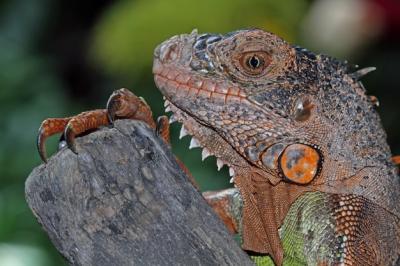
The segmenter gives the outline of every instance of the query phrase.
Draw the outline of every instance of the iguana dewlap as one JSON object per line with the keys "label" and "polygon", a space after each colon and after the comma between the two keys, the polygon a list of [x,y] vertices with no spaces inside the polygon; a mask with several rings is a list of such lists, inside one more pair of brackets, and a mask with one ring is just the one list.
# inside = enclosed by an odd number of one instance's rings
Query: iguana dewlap
{"label": "iguana dewlap", "polygon": [[[181,137],[189,134],[193,136],[190,147],[203,147],[203,159],[211,155],[216,156],[218,168],[228,164],[236,188],[217,193],[205,193],[205,198],[231,231],[240,233],[243,248],[249,252],[257,264],[295,265],[400,265],[400,232],[399,227],[400,207],[398,203],[400,195],[398,170],[392,161],[385,134],[375,108],[377,98],[368,96],[359,79],[373,68],[355,70],[346,63],[324,55],[316,55],[304,49],[290,45],[277,36],[261,30],[241,30],[224,35],[191,33],[173,37],[159,45],[155,50],[153,70],[155,82],[165,98],[166,110],[174,112],[169,121],[183,123]],[[38,147],[41,158],[46,162],[45,141],[48,136],[61,132],[69,148],[77,153],[74,140],[76,136],[121,118],[142,120],[155,130],[164,141],[169,142],[169,130],[168,118],[164,116],[154,122],[151,110],[144,100],[124,88],[112,93],[105,109],[93,110],[71,117],[46,119],[39,128]]]}

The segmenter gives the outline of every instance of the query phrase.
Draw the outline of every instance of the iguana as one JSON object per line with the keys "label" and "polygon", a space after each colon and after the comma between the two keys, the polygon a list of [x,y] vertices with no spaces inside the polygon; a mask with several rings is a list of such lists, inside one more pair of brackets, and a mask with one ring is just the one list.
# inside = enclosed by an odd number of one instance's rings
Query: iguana
{"label": "iguana", "polygon": [[[400,206],[398,202],[400,197],[398,169],[392,160],[386,136],[375,108],[377,104],[376,98],[368,95],[359,79],[374,68],[355,69],[350,64],[291,45],[275,35],[258,29],[234,31],[225,35],[192,33],[175,36],[155,48],[153,70],[155,83],[165,98],[166,111],[172,111],[169,122],[182,122],[181,136],[192,135],[191,147],[203,147],[202,160],[211,155],[216,156],[218,168],[228,165],[235,189],[203,194],[231,231],[240,233],[243,247],[259,265],[368,265],[395,265],[400,263]],[[147,122],[165,141],[169,143],[169,130],[168,117],[162,116],[155,123],[150,109],[145,101],[126,89],[120,89],[112,94],[105,109],[86,112],[73,117],[46,119],[39,128],[38,147],[42,159],[46,160],[44,140],[51,135],[62,131],[69,148],[76,153],[74,138],[82,133],[122,118],[137,119]]]}

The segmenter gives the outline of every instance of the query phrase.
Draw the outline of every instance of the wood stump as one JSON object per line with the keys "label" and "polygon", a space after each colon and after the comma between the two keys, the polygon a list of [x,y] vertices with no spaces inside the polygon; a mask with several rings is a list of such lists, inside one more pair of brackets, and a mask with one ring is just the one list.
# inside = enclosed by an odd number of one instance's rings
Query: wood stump
{"label": "wood stump", "polygon": [[176,163],[175,159],[168,146],[159,139],[152,130],[139,121],[120,120],[116,122],[113,128],[105,128],[77,139],[77,155],[65,147],[50,159],[47,164],[43,164],[34,169],[26,181],[26,197],[28,204],[58,250],[72,265],[94,265],[98,266],[121,265],[253,265],[247,255],[243,252],[218,218]]}

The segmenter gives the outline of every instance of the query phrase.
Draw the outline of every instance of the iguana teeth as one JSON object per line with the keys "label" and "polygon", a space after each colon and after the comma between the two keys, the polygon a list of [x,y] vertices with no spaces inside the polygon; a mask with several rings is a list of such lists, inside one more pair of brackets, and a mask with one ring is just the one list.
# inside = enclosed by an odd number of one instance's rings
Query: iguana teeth
{"label": "iguana teeth", "polygon": [[230,167],[229,170],[229,174],[232,178],[234,175],[234,169]]}
{"label": "iguana teeth", "polygon": [[211,154],[207,148],[204,148],[202,151],[202,161],[203,161],[208,157],[211,155]]}
{"label": "iguana teeth", "polygon": [[165,108],[165,112],[171,112],[171,110],[170,106],[168,106]]}
{"label": "iguana teeth", "polygon": [[217,159],[217,167],[218,171],[223,167],[224,163],[221,159]]}
{"label": "iguana teeth", "polygon": [[165,100],[164,105],[164,107],[166,107],[170,105],[170,102],[167,100]]}
{"label": "iguana teeth", "polygon": [[169,119],[169,124],[171,124],[177,121],[178,121],[176,117],[173,115],[171,115]]}
{"label": "iguana teeth", "polygon": [[181,139],[186,136],[188,135],[188,133],[184,127],[183,124],[180,131],[179,139]]}
{"label": "iguana teeth", "polygon": [[189,149],[195,148],[197,147],[201,147],[199,142],[198,141],[198,140],[193,137],[191,140],[189,147]]}

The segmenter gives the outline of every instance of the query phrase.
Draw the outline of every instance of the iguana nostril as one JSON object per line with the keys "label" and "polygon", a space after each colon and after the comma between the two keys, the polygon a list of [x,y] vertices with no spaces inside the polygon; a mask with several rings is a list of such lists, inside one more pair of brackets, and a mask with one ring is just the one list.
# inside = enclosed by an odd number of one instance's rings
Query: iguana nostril
{"label": "iguana nostril", "polygon": [[169,63],[175,61],[178,57],[178,45],[175,43],[166,42],[166,43],[161,44],[158,49],[159,49],[159,59],[160,59],[162,63]]}

